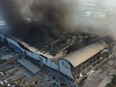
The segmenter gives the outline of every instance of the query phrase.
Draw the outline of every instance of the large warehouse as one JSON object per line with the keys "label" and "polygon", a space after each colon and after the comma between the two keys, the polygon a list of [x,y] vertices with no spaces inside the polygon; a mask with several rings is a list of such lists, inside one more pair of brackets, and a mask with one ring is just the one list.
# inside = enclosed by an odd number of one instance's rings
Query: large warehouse
{"label": "large warehouse", "polygon": [[114,43],[115,45],[113,38],[111,37],[115,36],[115,20],[113,20],[116,16],[116,15],[114,15],[115,10],[104,4],[108,4],[103,1],[97,0],[86,0],[88,1],[82,0],[0,0],[0,19],[4,21],[2,25],[2,21],[1,23],[0,30],[0,42],[4,43],[4,44],[18,54],[20,54],[20,58],[16,58],[16,62],[26,68],[29,72],[29,74],[35,75],[45,69],[51,70],[57,74],[58,75],[54,75],[60,78],[57,79],[64,77],[69,78],[66,80],[71,80],[79,83],[80,82],[95,71],[98,70],[101,65],[105,63],[108,59],[112,58],[112,54]]}
{"label": "large warehouse", "polygon": [[[65,43],[60,46],[58,48],[56,44],[58,40],[56,41],[51,45],[49,47],[45,45],[43,49],[41,50],[38,49],[29,45],[26,43],[18,39],[11,36],[11,37],[4,35],[6,34],[0,33],[0,40],[8,44],[9,46],[10,47],[16,50],[16,51],[19,50],[23,53],[23,55],[30,57],[25,59],[29,60],[33,63],[32,61],[38,62],[41,64],[39,65],[45,66],[43,65],[47,66],[52,69],[59,72],[59,70],[61,74],[64,75],[73,80],[77,78],[80,80],[87,76],[90,71],[93,70],[100,65],[106,60],[107,60],[112,52],[112,49],[113,43],[105,38],[103,39],[101,39],[93,43],[90,43],[80,48],[76,48],[69,52],[70,49],[69,48],[75,45],[81,44],[79,39],[80,35],[79,37],[73,36],[73,37],[66,40],[67,41],[62,43]],[[83,41],[81,37],[81,42],[83,42],[88,36],[86,35],[84,36],[83,37]],[[52,55],[50,54],[54,52],[55,52],[55,55]],[[27,67],[26,65],[25,67]],[[78,42],[80,43],[77,43]]]}

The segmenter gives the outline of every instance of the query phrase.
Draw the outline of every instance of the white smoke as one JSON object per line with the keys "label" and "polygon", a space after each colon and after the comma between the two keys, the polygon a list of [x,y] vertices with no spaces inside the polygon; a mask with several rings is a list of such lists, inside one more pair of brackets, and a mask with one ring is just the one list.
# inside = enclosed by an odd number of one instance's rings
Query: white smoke
{"label": "white smoke", "polygon": [[116,5],[116,0],[85,0],[87,1],[83,0],[78,0],[78,6],[79,10],[76,9],[76,6],[73,6],[73,10],[70,12],[70,16],[66,18],[65,17],[66,21],[64,23],[68,30],[73,31],[74,31],[74,32],[79,30],[80,31],[86,32],[93,33],[100,35],[110,35],[112,37],[116,37],[115,32],[116,34],[116,19],[115,21],[116,15],[116,11],[115,13]]}

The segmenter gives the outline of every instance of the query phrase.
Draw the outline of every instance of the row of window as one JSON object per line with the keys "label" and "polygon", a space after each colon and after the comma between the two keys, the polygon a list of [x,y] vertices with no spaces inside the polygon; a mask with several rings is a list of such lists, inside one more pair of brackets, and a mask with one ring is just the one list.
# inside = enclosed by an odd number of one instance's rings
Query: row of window
{"label": "row of window", "polygon": [[81,73],[81,72],[85,71],[85,74],[87,70],[88,71],[92,68],[96,66],[97,64],[101,62],[101,60],[102,60],[108,57],[108,53],[106,52],[102,54],[99,53],[95,56],[89,60],[85,62],[77,67],[76,68],[74,72],[77,74]]}

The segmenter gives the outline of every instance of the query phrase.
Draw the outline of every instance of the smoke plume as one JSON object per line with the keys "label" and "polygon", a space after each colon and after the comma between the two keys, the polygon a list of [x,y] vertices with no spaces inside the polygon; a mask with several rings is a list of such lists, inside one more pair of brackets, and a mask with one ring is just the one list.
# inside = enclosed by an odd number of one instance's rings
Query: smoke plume
{"label": "smoke plume", "polygon": [[116,15],[115,11],[116,7],[116,1],[114,0],[75,0],[14,0],[14,1],[18,8],[22,17],[27,21],[31,24],[31,29],[29,26],[28,28],[28,32],[35,31],[35,32],[38,31],[39,32],[41,30],[56,36],[59,37],[66,38],[61,35],[65,32],[85,32],[95,34],[102,36],[110,36],[116,38],[115,31],[116,33],[116,23],[115,19]]}

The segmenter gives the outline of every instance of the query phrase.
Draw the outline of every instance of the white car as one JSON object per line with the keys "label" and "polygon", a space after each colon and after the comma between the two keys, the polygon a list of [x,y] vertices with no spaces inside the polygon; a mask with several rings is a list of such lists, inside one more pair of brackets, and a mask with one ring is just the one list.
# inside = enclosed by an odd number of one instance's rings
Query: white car
{"label": "white car", "polygon": [[16,87],[16,85],[11,86],[14,87]]}
{"label": "white car", "polygon": [[3,80],[5,84],[8,84],[8,81],[7,80]]}
{"label": "white car", "polygon": [[0,85],[4,85],[3,81],[0,81]]}
{"label": "white car", "polygon": [[7,83],[7,87],[10,87],[12,85],[8,84]]}
{"label": "white car", "polygon": [[2,72],[0,72],[0,75],[4,76],[5,74]]}

